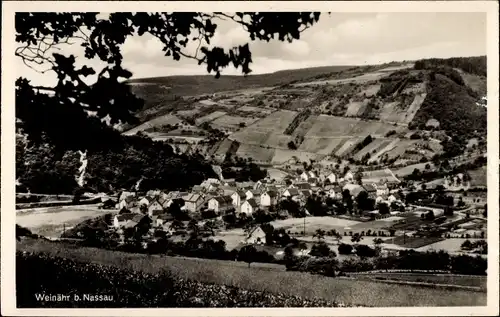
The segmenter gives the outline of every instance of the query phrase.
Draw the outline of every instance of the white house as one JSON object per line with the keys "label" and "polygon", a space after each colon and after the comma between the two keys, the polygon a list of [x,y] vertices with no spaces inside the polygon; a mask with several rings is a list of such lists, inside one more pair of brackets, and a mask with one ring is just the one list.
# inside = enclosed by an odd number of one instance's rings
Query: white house
{"label": "white house", "polygon": [[331,184],[333,184],[337,182],[337,177],[335,173],[332,172],[328,174],[326,178],[330,183]]}
{"label": "white house", "polygon": [[260,200],[260,202],[261,206],[265,206],[267,207],[272,205],[276,205],[278,202],[278,193],[279,192],[270,190],[261,195]]}
{"label": "white house", "polygon": [[246,194],[240,190],[237,190],[231,195],[232,203],[235,208],[239,207],[246,198]]}
{"label": "white house", "polygon": [[185,202],[185,206],[184,204],[185,209],[190,210],[188,211],[194,212],[198,210],[201,206],[202,205],[204,200],[202,195],[198,194],[189,194],[183,198]]}
{"label": "white house", "polygon": [[298,189],[296,188],[288,188],[283,192],[282,196],[287,198],[290,197],[294,197],[299,196],[300,193]]}
{"label": "white house", "polygon": [[246,215],[250,215],[254,213],[257,210],[258,206],[257,202],[253,198],[245,201],[241,206],[241,213],[245,213]]}
{"label": "white house", "polygon": [[148,207],[148,214],[151,218],[153,215],[157,215],[160,214],[164,212],[163,206],[156,200],[154,200]]}
{"label": "white house", "polygon": [[261,191],[259,190],[247,190],[245,194],[246,194],[246,199],[254,199],[258,201],[260,200]]}
{"label": "white house", "polygon": [[266,242],[266,235],[262,228],[259,226],[251,230],[245,240],[246,245],[247,244],[265,244]]}
{"label": "white house", "polygon": [[132,220],[136,214],[132,213],[125,213],[116,215],[115,216],[113,220],[113,227],[117,229],[123,227],[127,221]]}
{"label": "white house", "polygon": [[136,193],[132,192],[124,191],[120,194],[119,201],[121,201],[128,197],[135,197],[136,195]]}
{"label": "white house", "polygon": [[141,199],[140,199],[138,203],[139,203],[139,206],[148,206],[156,199],[152,196],[146,196]]}
{"label": "white house", "polygon": [[218,196],[211,198],[208,202],[208,209],[213,210],[216,212],[224,212],[232,208],[233,208],[233,202],[231,197],[229,196]]}
{"label": "white house", "polygon": [[388,195],[389,193],[389,189],[386,184],[374,184],[374,185],[376,188],[376,192],[377,196],[384,195]]}
{"label": "white house", "polygon": [[344,176],[344,180],[348,182],[353,182],[354,180],[354,175],[351,171],[347,171],[347,172]]}
{"label": "white house", "polygon": [[120,210],[124,208],[129,210],[137,204],[135,200],[135,196],[126,196],[122,201],[121,199],[117,205],[117,209]]}
{"label": "white house", "polygon": [[300,175],[300,179],[304,181],[308,181],[309,177],[309,174],[305,171]]}
{"label": "white house", "polygon": [[167,213],[166,213],[159,215],[156,219],[156,226],[162,226],[169,221],[172,221],[174,219],[173,216]]}

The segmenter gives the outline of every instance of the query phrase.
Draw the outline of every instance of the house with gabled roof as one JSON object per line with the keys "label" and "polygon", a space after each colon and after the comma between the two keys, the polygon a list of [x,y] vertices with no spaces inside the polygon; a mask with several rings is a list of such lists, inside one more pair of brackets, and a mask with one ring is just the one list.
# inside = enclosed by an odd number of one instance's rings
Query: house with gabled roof
{"label": "house with gabled roof", "polygon": [[263,229],[259,226],[256,226],[250,231],[244,241],[244,243],[249,244],[262,244],[262,245],[266,244],[266,234]]}
{"label": "house with gabled roof", "polygon": [[235,208],[239,207],[243,202],[246,198],[246,193],[240,190],[236,190],[231,196],[232,200],[232,203]]}
{"label": "house with gabled roof", "polygon": [[377,191],[376,187],[372,184],[371,183],[367,183],[362,185],[363,189],[368,193],[369,197],[373,198],[377,197]]}
{"label": "house with gabled roof", "polygon": [[156,200],[157,199],[153,196],[146,196],[142,198],[138,201],[139,206],[149,206],[152,202]]}
{"label": "house with gabled roof", "polygon": [[261,200],[260,199],[261,191],[257,189],[250,189],[245,192],[247,201],[249,199]]}
{"label": "house with gabled roof", "polygon": [[120,195],[118,201],[119,199],[119,202],[127,198],[128,197],[136,197],[136,193],[135,192],[123,191],[122,191]]}
{"label": "house with gabled roof", "polygon": [[279,194],[277,191],[270,190],[265,191],[260,197],[260,205],[263,206],[267,207],[270,206],[278,204]]}
{"label": "house with gabled roof", "polygon": [[132,220],[136,214],[134,213],[125,213],[116,215],[115,216],[113,220],[113,226],[117,229],[123,227],[128,220]]}
{"label": "house with gabled roof", "polygon": [[240,212],[246,214],[246,215],[250,215],[254,213],[258,208],[258,204],[255,199],[252,198],[247,200],[241,205]]}
{"label": "house with gabled roof", "polygon": [[292,185],[292,186],[298,189],[299,190],[311,190],[311,184],[303,182],[299,182]]}
{"label": "house with gabled roof", "polygon": [[164,209],[162,205],[157,201],[159,200],[155,200],[149,205],[148,210],[148,214],[149,216],[158,215],[162,213],[164,213]]}
{"label": "house with gabled roof", "polygon": [[118,204],[117,205],[117,209],[119,210],[126,209],[130,210],[131,209],[137,205],[137,202],[135,196],[126,196],[124,199],[120,200]]}
{"label": "house with gabled roof", "polygon": [[167,213],[165,213],[158,215],[156,218],[156,226],[163,226],[166,222],[173,221],[174,219],[174,218],[171,214]]}
{"label": "house with gabled roof", "polygon": [[218,213],[221,213],[233,208],[233,202],[231,197],[229,196],[215,196],[217,197],[212,197],[208,202],[208,209],[213,210]]}
{"label": "house with gabled roof", "polygon": [[287,189],[285,189],[282,194],[282,196],[287,198],[290,197],[290,198],[293,197],[298,196],[300,193],[298,189],[293,187]]}
{"label": "house with gabled roof", "polygon": [[193,193],[183,197],[184,203],[184,208],[192,212],[195,212],[200,209],[203,204],[204,200],[203,196],[199,194]]}

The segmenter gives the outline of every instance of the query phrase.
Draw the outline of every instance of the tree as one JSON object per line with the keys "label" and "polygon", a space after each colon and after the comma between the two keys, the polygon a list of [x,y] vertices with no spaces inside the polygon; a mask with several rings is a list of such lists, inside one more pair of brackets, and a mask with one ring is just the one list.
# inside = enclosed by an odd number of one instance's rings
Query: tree
{"label": "tree", "polygon": [[356,180],[357,184],[362,185],[362,182],[363,174],[361,170],[359,170],[355,173],[354,178]]}
{"label": "tree", "polygon": [[341,243],[338,248],[339,254],[347,255],[352,254],[353,249],[352,245],[348,244]]}
{"label": "tree", "polygon": [[257,254],[258,253],[256,248],[252,245],[248,245],[246,246],[245,246],[241,249],[240,250],[238,254],[238,260],[248,263],[248,267],[250,267],[251,263],[253,263],[255,258],[256,258]]}
{"label": "tree", "polygon": [[462,243],[460,248],[463,250],[469,250],[473,249],[473,245],[470,240],[467,240]]}
{"label": "tree", "polygon": [[373,210],[374,206],[374,200],[370,198],[367,192],[363,190],[363,191],[360,192],[356,198],[357,205],[360,210],[360,211],[365,210]]}
{"label": "tree", "polygon": [[351,238],[351,242],[355,243],[359,243],[363,238],[359,233],[354,233],[356,234],[353,234]]}
{"label": "tree", "polygon": [[389,207],[387,203],[382,202],[378,204],[378,207],[380,214],[385,215],[385,214],[389,214],[390,212],[390,211]]}
{"label": "tree", "polygon": [[312,236],[315,237],[319,240],[317,241],[322,241],[324,239],[326,232],[322,229],[317,229],[314,235]]}
{"label": "tree", "polygon": [[[214,36],[217,28],[216,19],[225,19],[243,27],[250,39],[268,41],[274,39],[291,42],[300,38],[301,32],[318,22],[321,13],[295,12],[280,13],[272,12],[252,12],[235,14],[190,12],[134,13],[123,12],[111,13],[108,18],[100,18],[97,13],[17,13],[15,18],[16,40],[19,44],[14,53],[32,68],[37,65],[54,72],[58,77],[58,84],[54,86],[34,87],[27,79],[19,78],[16,82],[16,115],[30,139],[36,141],[44,134],[54,143],[65,148],[92,148],[97,135],[103,136],[110,133],[102,129],[101,119],[109,116],[112,124],[137,122],[133,113],[142,108],[143,102],[132,94],[128,85],[121,79],[128,79],[133,75],[123,68],[121,46],[129,36],[150,34],[162,43],[165,54],[177,61],[183,58],[191,59],[207,66],[207,71],[219,78],[221,70],[231,65],[242,70],[243,74],[250,74],[251,52],[248,43],[227,50],[217,47],[210,48],[206,45]],[[106,63],[106,67],[99,72],[88,66],[75,67],[76,57],[52,53],[49,48],[62,48],[65,44],[79,42],[84,49],[87,60],[97,58]],[[190,54],[185,47],[192,42],[200,47],[195,54]],[[96,83],[88,84],[85,80],[90,75],[97,75]],[[87,110],[96,112],[97,116],[94,121],[86,114]],[[61,124],[63,119],[69,124]]]}
{"label": "tree", "polygon": [[309,254],[312,256],[319,257],[325,257],[336,256],[335,254],[328,246],[324,241],[321,241],[317,244],[313,245]]}

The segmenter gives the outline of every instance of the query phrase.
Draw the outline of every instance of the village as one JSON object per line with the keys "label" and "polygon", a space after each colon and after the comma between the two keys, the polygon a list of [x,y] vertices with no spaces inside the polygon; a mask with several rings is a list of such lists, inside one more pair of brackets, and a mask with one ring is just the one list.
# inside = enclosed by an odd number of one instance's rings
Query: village
{"label": "village", "polygon": [[[272,247],[275,241],[265,241],[269,236],[269,226],[303,243],[295,252],[307,256],[317,239],[339,254],[340,244],[354,244],[375,245],[386,254],[408,249],[425,250],[442,249],[452,253],[473,252],[474,248],[464,249],[463,244],[467,240],[486,240],[486,212],[482,207],[486,198],[479,193],[464,194],[467,184],[458,185],[461,175],[445,179],[446,189],[442,184],[429,188],[424,184],[408,186],[388,170],[385,178],[376,180],[363,178],[363,174],[348,171],[344,174],[323,169],[316,171],[306,171],[278,179],[267,177],[256,182],[237,182],[232,179],[211,178],[194,187],[188,192],[154,190],[143,193],[132,191],[122,191],[116,201],[110,198],[103,202],[102,208],[118,209],[109,230],[118,233],[120,245],[135,237],[133,232],[142,232],[141,242],[144,248],[148,248],[148,243],[157,241],[159,237],[168,237],[176,241],[186,241],[195,232],[206,239],[223,241],[229,250],[248,245],[263,246],[276,257],[283,255],[283,249]],[[459,191],[452,192],[451,188],[461,187]]]}

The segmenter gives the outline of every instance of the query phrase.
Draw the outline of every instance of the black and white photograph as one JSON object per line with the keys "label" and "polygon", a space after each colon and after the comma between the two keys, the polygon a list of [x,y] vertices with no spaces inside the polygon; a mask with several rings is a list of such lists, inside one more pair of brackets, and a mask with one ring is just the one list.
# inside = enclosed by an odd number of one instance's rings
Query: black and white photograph
{"label": "black and white photograph", "polygon": [[266,1],[249,5],[234,3],[189,2],[183,6],[165,3],[77,3],[34,2],[33,8],[12,2],[3,6],[9,31],[3,31],[2,60],[2,91],[11,97],[2,101],[2,313],[19,314],[24,308],[41,317],[46,309],[64,309],[65,317],[88,308],[121,308],[124,317],[131,308],[342,308],[350,315],[363,308],[436,308],[425,314],[437,314],[442,307],[466,315],[498,313],[498,3],[486,1],[425,7],[426,3],[399,4],[396,12],[382,1],[368,12],[369,2],[329,3],[323,8],[305,3],[266,7]]}

